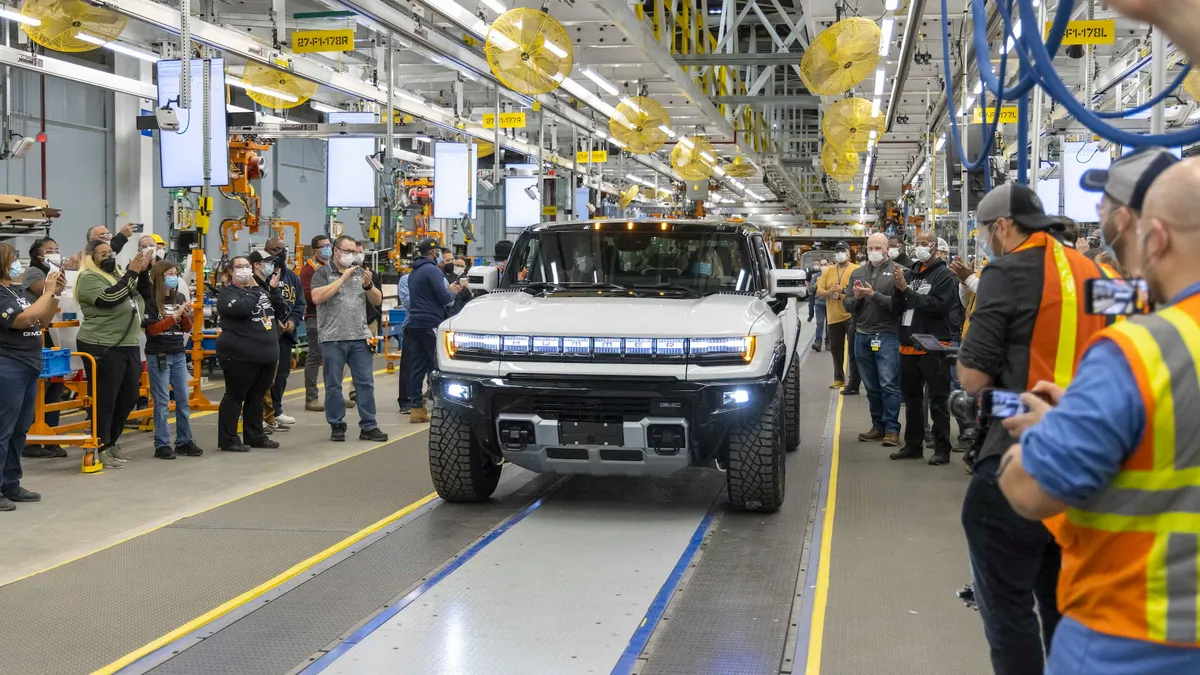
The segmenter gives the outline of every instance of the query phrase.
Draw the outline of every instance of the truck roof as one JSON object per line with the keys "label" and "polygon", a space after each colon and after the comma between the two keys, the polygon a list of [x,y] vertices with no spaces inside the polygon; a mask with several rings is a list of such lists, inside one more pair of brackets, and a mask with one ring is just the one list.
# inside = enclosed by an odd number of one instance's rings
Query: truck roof
{"label": "truck roof", "polygon": [[722,232],[759,233],[761,229],[750,223],[695,219],[611,218],[550,222],[542,223],[531,226],[527,229],[534,232],[575,231],[582,229],[590,229],[596,225],[637,223],[658,224],[666,222],[675,227],[683,227],[689,230],[709,229]]}

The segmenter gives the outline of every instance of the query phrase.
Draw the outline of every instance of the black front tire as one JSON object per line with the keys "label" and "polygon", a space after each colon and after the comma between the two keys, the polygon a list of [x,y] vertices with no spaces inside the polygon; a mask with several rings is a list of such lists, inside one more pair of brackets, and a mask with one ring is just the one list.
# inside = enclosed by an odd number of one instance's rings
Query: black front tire
{"label": "black front tire", "polygon": [[431,416],[429,450],[429,465],[433,484],[441,499],[450,502],[481,502],[491,497],[499,482],[501,467],[482,451],[479,441],[472,432],[466,413],[450,409],[435,401]]}
{"label": "black front tire", "polygon": [[777,388],[770,404],[757,415],[752,415],[741,421],[730,431],[729,452],[729,461],[727,469],[727,489],[732,507],[743,510],[762,512],[774,512],[783,504],[784,498],[785,461],[783,423],[784,419],[783,403],[784,397],[781,388]]}
{"label": "black front tire", "polygon": [[797,450],[801,441],[800,420],[800,373],[799,354],[793,354],[787,376],[782,384],[784,391],[784,425],[785,451],[790,453]]}

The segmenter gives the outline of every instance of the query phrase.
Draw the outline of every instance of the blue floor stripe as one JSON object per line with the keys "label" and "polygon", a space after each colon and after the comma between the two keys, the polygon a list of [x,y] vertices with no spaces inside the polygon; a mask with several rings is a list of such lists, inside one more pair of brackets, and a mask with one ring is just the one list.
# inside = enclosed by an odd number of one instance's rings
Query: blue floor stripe
{"label": "blue floor stripe", "polygon": [[645,648],[655,628],[704,539],[715,516],[715,502],[692,535],[688,545],[653,601],[649,609],[612,672],[613,675],[625,675],[631,672],[641,654]]}
{"label": "blue floor stripe", "polygon": [[344,654],[459,568],[474,557],[484,548],[540,507],[546,497],[544,496],[536,501],[489,533],[460,556],[433,575],[418,587],[376,616],[302,671],[300,675],[312,675],[322,672]]}

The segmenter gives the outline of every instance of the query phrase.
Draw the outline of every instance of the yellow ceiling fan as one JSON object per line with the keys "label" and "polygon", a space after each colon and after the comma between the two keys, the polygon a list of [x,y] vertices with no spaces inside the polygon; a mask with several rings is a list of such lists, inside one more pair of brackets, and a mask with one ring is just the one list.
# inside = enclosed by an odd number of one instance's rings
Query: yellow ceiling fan
{"label": "yellow ceiling fan", "polygon": [[873,21],[859,17],[852,17],[838,22],[821,32],[805,52],[800,65],[801,78],[811,93],[823,95],[833,95],[845,92],[865,79],[875,68],[880,58],[879,52],[881,33],[879,26]]}
{"label": "yellow ceiling fan", "polygon": [[248,96],[259,105],[269,109],[287,109],[296,107],[308,101],[316,93],[319,84],[302,79],[290,73],[253,61],[247,61],[239,78]]}
{"label": "yellow ceiling fan", "polygon": [[751,177],[757,173],[756,167],[752,164],[745,162],[743,157],[739,156],[734,158],[732,163],[723,167],[725,174],[730,177],[741,178]]}
{"label": "yellow ceiling fan", "polygon": [[713,169],[717,162],[715,148],[707,139],[701,136],[680,137],[671,154],[671,160],[672,168],[686,181],[697,181],[706,179],[712,175]]}
{"label": "yellow ceiling fan", "polygon": [[640,190],[639,186],[635,185],[632,185],[621,192],[617,204],[619,208],[623,208],[629,205],[632,201],[638,197]]}
{"label": "yellow ceiling fan", "polygon": [[92,50],[119,37],[128,22],[126,17],[111,10],[94,6],[78,0],[25,0],[20,7],[21,15],[40,20],[38,25],[22,23],[21,28],[34,42],[46,48],[61,52],[84,52]]}
{"label": "yellow ceiling fan", "polygon": [[670,117],[663,106],[653,99],[646,96],[638,96],[624,99],[618,105],[609,123],[610,134],[634,154],[646,154],[654,152],[663,146],[668,138],[668,132],[671,122]]}
{"label": "yellow ceiling fan", "polygon": [[825,143],[821,155],[822,166],[828,176],[839,182],[847,182],[851,180],[857,175],[860,164],[859,156],[855,152],[838,148],[829,143]]}
{"label": "yellow ceiling fan", "polygon": [[846,98],[835,103],[827,109],[822,121],[822,129],[827,141],[841,149],[856,152],[866,152],[873,134],[877,136],[883,131],[883,116],[875,110],[872,102],[862,98]]}
{"label": "yellow ceiling fan", "polygon": [[528,8],[517,8],[504,13],[493,22],[486,35],[485,54],[492,72],[505,86],[521,94],[532,95],[544,94],[557,89],[570,73],[574,62],[571,43],[564,27],[545,12]]}

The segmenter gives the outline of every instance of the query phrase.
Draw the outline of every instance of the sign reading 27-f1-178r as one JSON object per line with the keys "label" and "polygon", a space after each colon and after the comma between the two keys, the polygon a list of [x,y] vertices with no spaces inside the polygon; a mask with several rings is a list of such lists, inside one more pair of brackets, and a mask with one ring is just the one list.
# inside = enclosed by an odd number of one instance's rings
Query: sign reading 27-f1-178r
{"label": "sign reading 27-f1-178r", "polygon": [[[1070,21],[1064,35],[1062,45],[1107,45],[1115,43],[1115,20],[1079,20],[1077,21]],[[1047,21],[1045,33],[1048,37],[1051,27],[1051,23]]]}
{"label": "sign reading 27-f1-178r", "polygon": [[351,29],[341,29],[339,30],[296,31],[292,32],[292,51],[298,53],[325,52],[347,52],[355,50],[354,41],[355,31]]}

